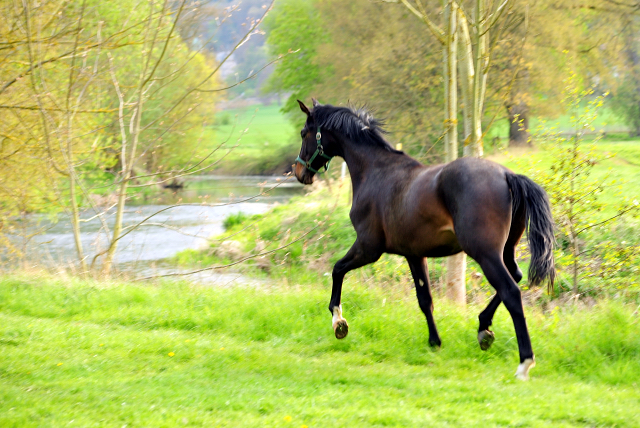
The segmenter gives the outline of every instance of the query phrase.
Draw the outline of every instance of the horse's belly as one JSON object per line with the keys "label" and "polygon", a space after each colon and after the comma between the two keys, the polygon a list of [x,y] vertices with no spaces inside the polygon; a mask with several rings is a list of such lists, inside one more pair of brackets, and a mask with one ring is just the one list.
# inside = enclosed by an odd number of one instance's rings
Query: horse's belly
{"label": "horse's belly", "polygon": [[461,249],[454,231],[453,219],[442,202],[437,197],[433,189],[426,189],[422,186],[417,186],[416,192],[410,192],[401,197],[393,204],[388,204],[383,216],[383,225],[387,246],[393,252],[402,255],[424,257],[441,257],[459,253]]}
{"label": "horse's belly", "polygon": [[421,255],[419,256],[432,258],[443,257],[447,257],[458,253],[462,251],[462,248],[458,245],[447,245],[441,246],[436,248],[430,249],[419,254]]}
{"label": "horse's belly", "polygon": [[443,257],[452,255],[462,251],[455,234],[451,228],[434,229],[430,228],[424,228],[417,230],[399,230],[394,234],[396,239],[388,239],[388,252],[408,256],[433,257]]}

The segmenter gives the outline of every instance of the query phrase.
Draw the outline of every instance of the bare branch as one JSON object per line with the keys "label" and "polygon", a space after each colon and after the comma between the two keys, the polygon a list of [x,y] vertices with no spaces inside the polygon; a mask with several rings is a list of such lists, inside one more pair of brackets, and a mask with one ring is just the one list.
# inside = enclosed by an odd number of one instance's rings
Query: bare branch
{"label": "bare branch", "polygon": [[210,93],[224,91],[230,89],[239,85],[255,77],[266,68],[276,62],[279,61],[286,56],[301,51],[299,49],[279,56],[279,57],[270,61],[262,67],[257,71],[250,75],[246,78],[232,85],[225,87],[213,89],[196,89],[196,91],[201,92],[205,92]]}
{"label": "bare branch", "polygon": [[[79,50],[72,50],[56,56],[30,64],[30,66],[27,70],[6,82],[0,89],[0,95],[8,88],[24,77],[28,75],[33,71],[42,67],[43,65],[77,56],[81,56],[93,49],[100,46],[107,46],[107,48],[112,50],[140,43],[128,42],[121,44],[107,45],[108,42],[115,39],[119,36],[126,36],[130,30],[142,24],[142,22],[138,22],[113,34],[100,42],[84,46]],[[30,39],[23,43],[29,45],[35,43]]]}
{"label": "bare branch", "polygon": [[177,232],[185,236],[195,237],[197,238],[206,239],[209,237],[195,234],[191,234],[183,231],[181,228],[169,225],[165,223],[147,223],[140,225],[134,225],[123,228],[122,230],[125,231],[131,228],[136,228],[142,226],[147,226],[160,227]]}
{"label": "bare branch", "polygon": [[495,12],[488,17],[488,22],[484,32],[483,35],[490,30],[501,16],[506,8],[506,7],[510,1],[511,0],[505,0],[496,10]]}
{"label": "bare branch", "polygon": [[[382,0],[382,2],[389,3],[401,3],[410,11],[417,17],[424,22],[432,33],[441,44],[445,44],[444,32],[433,23],[430,19],[427,14],[420,11],[415,7],[407,0]],[[419,4],[420,9],[424,10],[419,0],[417,0]]]}
{"label": "bare branch", "polygon": [[600,222],[587,226],[582,229],[581,229],[575,234],[576,236],[587,230],[607,223],[635,209],[637,210],[638,206],[633,205],[631,206],[626,208],[614,216]]}
{"label": "bare branch", "polygon": [[168,34],[165,38],[165,42],[162,51],[153,68],[145,80],[143,81],[142,86],[145,86],[153,77],[158,67],[162,61],[166,53],[167,48],[171,39],[173,33],[178,23],[184,7],[186,0],[182,0],[182,1],[178,10],[172,26]]}
{"label": "bare branch", "polygon": [[223,65],[239,47],[243,45],[255,32],[258,27],[263,21],[266,16],[271,10],[273,7],[275,0],[272,0],[269,6],[261,16],[261,18],[257,19],[249,30],[245,34],[242,38],[230,51],[216,67],[213,71],[206,76],[203,80],[194,87],[188,90],[170,107],[158,118],[146,126],[148,127],[157,122],[163,116],[171,112],[187,98],[192,93],[196,91],[209,81],[220,69]]}
{"label": "bare branch", "polygon": [[101,114],[112,113],[118,111],[118,109],[100,109],[82,110],[78,109],[68,110],[64,108],[54,108],[34,106],[8,105],[0,105],[0,109],[25,110],[35,110],[54,111],[68,113],[72,112],[75,113],[92,113]]}

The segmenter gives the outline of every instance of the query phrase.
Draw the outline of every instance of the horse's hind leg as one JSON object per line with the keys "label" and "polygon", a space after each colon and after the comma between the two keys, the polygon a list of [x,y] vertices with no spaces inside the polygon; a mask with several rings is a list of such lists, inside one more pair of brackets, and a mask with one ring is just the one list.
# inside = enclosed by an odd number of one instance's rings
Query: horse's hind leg
{"label": "horse's hind leg", "polygon": [[479,319],[478,341],[482,350],[486,350],[490,348],[494,341],[495,337],[494,333],[488,328],[491,326],[493,317],[501,302],[500,296],[497,293],[492,299],[489,304],[480,314]]}
{"label": "horse's hind leg", "polygon": [[[503,251],[503,261],[510,274],[516,283],[520,282],[523,276],[522,272],[517,265],[515,254],[516,247],[521,238],[525,228],[524,213],[519,209],[513,218],[508,238]],[[494,315],[501,302],[500,296],[496,293],[487,307],[480,313],[479,318],[478,341],[482,350],[486,350],[490,348],[495,338],[494,333],[488,328],[491,326]]]}
{"label": "horse's hind leg", "polygon": [[520,359],[520,364],[515,375],[520,379],[527,380],[529,369],[535,364],[534,360],[534,356],[524,314],[524,310],[521,297],[521,292],[500,256],[488,254],[478,260],[487,278],[493,287],[495,288],[500,299],[504,303],[512,318],[514,325],[519,349]]}
{"label": "horse's hind leg", "polygon": [[420,257],[407,257],[407,259],[415,284],[416,293],[420,308],[425,315],[427,321],[429,332],[429,344],[432,346],[441,346],[441,340],[438,333],[433,316],[433,304],[427,272],[424,258]]}
{"label": "horse's hind leg", "polygon": [[513,215],[508,237],[503,252],[503,260],[512,277],[516,283],[520,282],[523,276],[522,272],[519,268],[516,261],[516,248],[526,228],[526,219],[525,214],[522,208],[519,208]]}
{"label": "horse's hind leg", "polygon": [[335,264],[332,275],[333,282],[331,298],[329,306],[329,310],[332,314],[332,325],[336,338],[341,339],[347,336],[348,332],[348,325],[346,319],[342,317],[341,296],[342,285],[345,275],[350,271],[374,262],[380,258],[382,252],[372,250],[373,246],[365,245],[357,240],[344,257]]}

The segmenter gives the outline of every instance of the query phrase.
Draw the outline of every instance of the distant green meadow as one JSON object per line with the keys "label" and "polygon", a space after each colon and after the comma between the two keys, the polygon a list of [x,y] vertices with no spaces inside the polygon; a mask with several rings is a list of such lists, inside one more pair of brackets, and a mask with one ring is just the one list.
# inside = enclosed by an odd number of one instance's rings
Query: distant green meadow
{"label": "distant green meadow", "polygon": [[214,128],[214,146],[224,144],[217,154],[216,159],[226,155],[215,168],[213,172],[251,175],[252,174],[280,174],[294,161],[299,149],[299,132],[281,111],[277,104],[258,105],[242,108],[225,110],[217,113]]}
{"label": "distant green meadow", "polygon": [[163,427],[186,426],[229,427],[441,427],[496,427],[501,426],[552,427],[640,426],[640,319],[637,306],[615,301],[601,301],[597,305],[525,308],[537,361],[529,382],[516,381],[513,376],[519,360],[512,322],[503,307],[498,310],[493,327],[497,340],[489,351],[481,352],[476,341],[478,305],[462,310],[450,306],[436,295],[435,316],[444,344],[438,351],[428,347],[426,323],[410,288],[370,287],[348,278],[344,286],[343,307],[351,328],[347,339],[335,340],[327,307],[330,290],[324,286],[243,288],[229,289],[174,283],[135,284],[82,281],[33,275],[0,278],[0,427]]}

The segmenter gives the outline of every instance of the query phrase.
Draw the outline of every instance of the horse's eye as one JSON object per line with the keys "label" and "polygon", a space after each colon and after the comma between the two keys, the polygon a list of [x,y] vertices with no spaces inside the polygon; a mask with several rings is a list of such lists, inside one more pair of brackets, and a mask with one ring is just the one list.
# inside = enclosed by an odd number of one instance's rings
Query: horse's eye
{"label": "horse's eye", "polygon": [[306,133],[306,129],[303,129],[301,132],[301,138],[304,138],[307,132]]}

